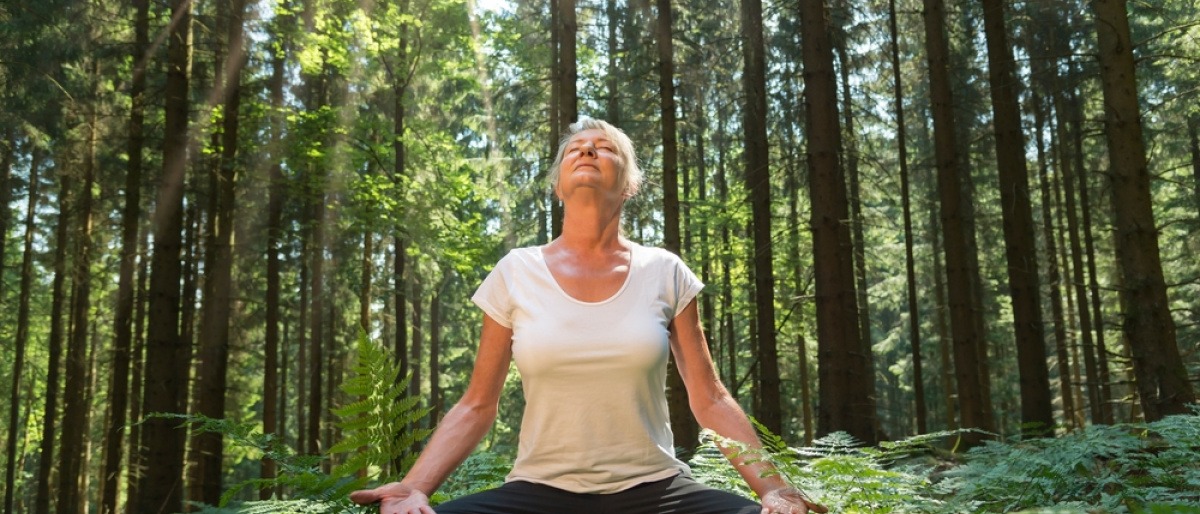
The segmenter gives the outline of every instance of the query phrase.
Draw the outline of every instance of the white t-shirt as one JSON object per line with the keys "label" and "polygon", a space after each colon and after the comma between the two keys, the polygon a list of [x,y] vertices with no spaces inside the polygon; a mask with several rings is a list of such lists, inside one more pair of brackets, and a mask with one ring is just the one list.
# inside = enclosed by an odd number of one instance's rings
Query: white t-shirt
{"label": "white t-shirt", "polygon": [[513,355],[521,376],[526,403],[520,434],[518,455],[508,479],[539,483],[578,493],[613,493],[644,483],[689,473],[687,465],[675,457],[665,387],[669,347],[669,324],[704,286],[679,257],[665,250],[632,244],[630,269],[624,284],[611,298],[598,302],[582,302],[567,294],[554,279],[544,259],[543,247],[515,248],[498,263],[471,299],[498,323],[513,329]]}

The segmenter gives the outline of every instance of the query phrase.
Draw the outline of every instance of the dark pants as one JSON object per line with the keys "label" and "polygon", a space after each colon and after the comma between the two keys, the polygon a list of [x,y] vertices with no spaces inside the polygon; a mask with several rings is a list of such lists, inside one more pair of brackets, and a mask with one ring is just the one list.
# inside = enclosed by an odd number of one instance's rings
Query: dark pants
{"label": "dark pants", "polygon": [[755,502],[738,495],[705,486],[689,478],[677,476],[673,478],[642,484],[621,492],[606,494],[591,494],[575,493],[540,484],[518,481],[509,482],[498,488],[462,497],[434,507],[437,514],[700,514],[759,514],[762,508]]}

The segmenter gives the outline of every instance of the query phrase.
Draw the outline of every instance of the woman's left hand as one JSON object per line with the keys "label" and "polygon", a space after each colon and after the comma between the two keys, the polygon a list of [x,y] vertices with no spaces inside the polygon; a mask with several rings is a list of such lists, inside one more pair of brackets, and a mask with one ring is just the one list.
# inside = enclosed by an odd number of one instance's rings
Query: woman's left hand
{"label": "woman's left hand", "polygon": [[775,489],[767,493],[761,498],[762,514],[803,514],[814,513],[823,514],[828,512],[828,508],[811,500],[803,493],[797,489],[789,486]]}

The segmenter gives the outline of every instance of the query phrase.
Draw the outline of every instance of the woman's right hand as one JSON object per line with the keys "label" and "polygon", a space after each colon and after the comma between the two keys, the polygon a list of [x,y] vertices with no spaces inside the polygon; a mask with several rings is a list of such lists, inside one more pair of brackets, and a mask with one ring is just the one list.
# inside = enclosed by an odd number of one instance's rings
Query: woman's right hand
{"label": "woman's right hand", "polygon": [[375,488],[356,491],[350,494],[350,499],[360,505],[368,505],[376,503],[380,505],[379,514],[436,514],[430,505],[428,496],[419,490],[399,482],[393,482]]}

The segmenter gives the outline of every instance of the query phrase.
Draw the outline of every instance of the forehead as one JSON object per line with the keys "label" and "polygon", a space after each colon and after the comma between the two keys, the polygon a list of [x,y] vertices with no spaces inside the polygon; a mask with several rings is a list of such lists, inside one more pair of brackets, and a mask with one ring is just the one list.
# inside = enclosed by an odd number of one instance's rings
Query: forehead
{"label": "forehead", "polygon": [[593,142],[610,140],[607,133],[601,129],[588,129],[579,132],[571,136],[568,144],[572,144],[590,141]]}

